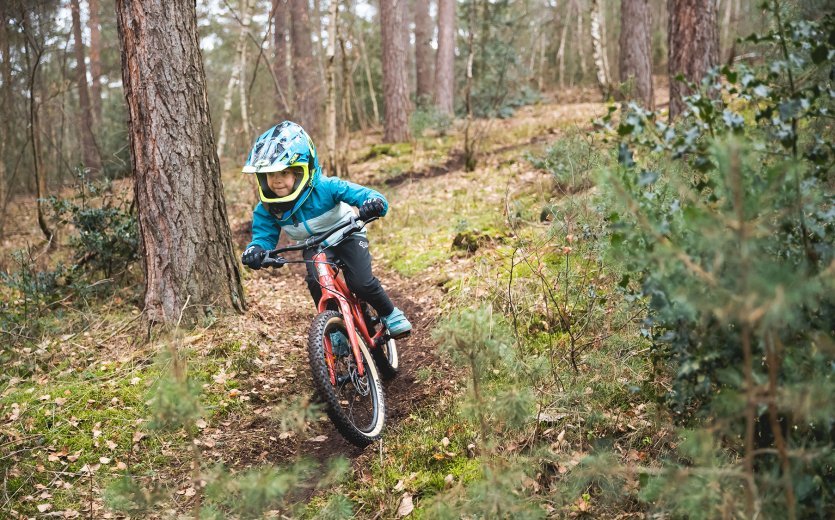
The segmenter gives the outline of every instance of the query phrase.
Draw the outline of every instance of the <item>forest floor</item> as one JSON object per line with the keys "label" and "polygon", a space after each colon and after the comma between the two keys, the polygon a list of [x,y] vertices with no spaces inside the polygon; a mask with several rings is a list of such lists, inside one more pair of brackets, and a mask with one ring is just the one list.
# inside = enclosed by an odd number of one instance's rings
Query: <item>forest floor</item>
{"label": "forest floor", "polygon": [[[285,423],[294,416],[294,403],[309,401],[313,395],[306,355],[307,330],[315,311],[299,266],[243,273],[249,310],[242,316],[220,316],[186,333],[157,336],[143,329],[136,287],[121,288],[113,297],[83,305],[66,306],[37,318],[44,323],[37,337],[19,338],[19,357],[10,367],[29,374],[0,381],[0,516],[25,518],[40,516],[100,518],[120,517],[105,506],[106,489],[128,469],[150,488],[165,488],[162,504],[146,514],[162,517],[190,512],[202,497],[192,467],[222,463],[227,471],[241,471],[267,463],[286,464],[306,457],[323,464],[336,455],[351,459],[357,486],[346,487],[360,517],[395,517],[406,487],[419,488],[409,457],[446,458],[457,470],[441,469],[426,478],[443,479],[447,471],[463,481],[468,470],[466,442],[452,437],[459,428],[437,414],[462,392],[461,372],[438,354],[433,336],[434,325],[458,305],[483,302],[488,285],[479,275],[508,232],[508,215],[515,203],[535,209],[551,202],[554,190],[551,175],[533,168],[525,157],[542,152],[567,133],[589,133],[592,119],[607,111],[601,102],[546,102],[520,108],[512,118],[477,122],[478,167],[465,172],[460,153],[461,126],[444,136],[422,138],[410,144],[380,145],[380,134],[353,135],[350,180],[381,190],[390,201],[391,215],[371,225],[369,233],[376,275],[414,324],[415,334],[399,343],[402,371],[386,388],[389,432],[381,443],[360,451],[343,440],[321,411],[304,419],[304,426],[295,432]],[[189,376],[200,384],[202,413],[193,430],[167,434],[149,428],[148,408],[154,390],[172,361],[159,353],[172,346],[186,354]],[[250,181],[232,163],[223,173],[230,223],[238,252],[246,245],[256,196]],[[18,232],[6,238],[0,249],[1,268],[14,267],[8,252],[39,242],[33,204],[22,202],[13,206]],[[453,246],[462,233],[474,234],[477,252]],[[311,487],[301,493],[315,504],[323,504],[328,493]],[[423,432],[427,446],[415,445],[415,431]],[[421,489],[412,489],[416,506],[420,506]],[[39,255],[37,260],[46,266],[50,255]],[[115,189],[130,191],[126,182],[119,182]],[[531,227],[543,227],[531,216]],[[425,423],[433,412],[436,423]]]}

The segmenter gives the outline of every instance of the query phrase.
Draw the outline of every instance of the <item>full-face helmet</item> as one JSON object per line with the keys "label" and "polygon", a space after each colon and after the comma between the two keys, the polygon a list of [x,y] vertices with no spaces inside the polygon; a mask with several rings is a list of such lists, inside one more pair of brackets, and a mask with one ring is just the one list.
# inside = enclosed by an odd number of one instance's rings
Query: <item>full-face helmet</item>
{"label": "full-face helmet", "polygon": [[[243,169],[243,173],[255,173],[258,180],[259,194],[261,201],[268,204],[283,205],[294,203],[306,189],[312,186],[320,173],[320,168],[315,147],[310,137],[300,125],[290,121],[284,121],[268,130],[258,137],[250,153]],[[303,173],[296,181],[289,195],[280,197],[270,189],[267,180],[267,173],[282,171],[291,167],[299,167]]]}

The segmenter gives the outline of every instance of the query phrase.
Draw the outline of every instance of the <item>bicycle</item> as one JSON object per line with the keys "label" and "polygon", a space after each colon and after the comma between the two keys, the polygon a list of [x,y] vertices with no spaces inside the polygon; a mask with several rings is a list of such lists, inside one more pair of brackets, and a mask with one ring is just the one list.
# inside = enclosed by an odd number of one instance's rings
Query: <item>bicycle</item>
{"label": "bicycle", "polygon": [[[289,263],[314,263],[322,294],[318,304],[318,313],[312,322],[308,338],[308,354],[314,385],[319,396],[327,405],[327,414],[342,436],[356,446],[365,447],[381,437],[386,415],[385,401],[381,379],[388,380],[397,374],[399,362],[395,338],[391,337],[383,323],[370,306],[356,297],[338,275],[343,265],[337,258],[332,262],[328,260],[325,251],[341,242],[346,237],[361,230],[376,218],[362,221],[352,218],[296,245],[267,251],[261,267],[277,267]],[[301,251],[317,246],[317,251],[311,260],[287,260],[279,255],[292,251]],[[335,353],[331,338],[336,331],[347,337],[350,349]],[[327,238],[350,226],[335,243],[322,246]]]}

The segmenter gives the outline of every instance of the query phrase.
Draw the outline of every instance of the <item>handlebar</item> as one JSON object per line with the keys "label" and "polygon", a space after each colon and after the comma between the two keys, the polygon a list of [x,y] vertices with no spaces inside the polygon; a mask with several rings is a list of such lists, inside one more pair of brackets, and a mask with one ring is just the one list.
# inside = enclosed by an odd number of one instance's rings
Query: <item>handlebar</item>
{"label": "handlebar", "polygon": [[[288,262],[279,256],[282,253],[293,251],[301,251],[319,245],[332,235],[341,230],[347,227],[352,227],[343,234],[343,238],[361,230],[369,223],[380,217],[372,217],[365,221],[358,220],[355,216],[348,221],[339,223],[319,234],[311,237],[295,245],[271,250],[266,252],[262,264],[263,267],[279,267]],[[332,244],[328,247],[335,245],[336,244]]]}

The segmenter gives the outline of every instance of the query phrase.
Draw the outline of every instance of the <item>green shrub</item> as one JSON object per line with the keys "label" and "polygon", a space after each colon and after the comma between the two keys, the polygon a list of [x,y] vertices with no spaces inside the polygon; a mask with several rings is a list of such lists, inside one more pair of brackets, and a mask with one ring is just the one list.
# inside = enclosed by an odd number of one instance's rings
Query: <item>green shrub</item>
{"label": "green shrub", "polygon": [[[835,17],[828,15],[819,22],[799,21],[782,25],[776,11],[777,30],[748,40],[775,46],[778,57],[764,70],[726,68],[708,75],[699,92],[684,99],[688,110],[675,125],[664,123],[658,115],[631,105],[622,110],[619,124],[613,125],[613,110],[602,122],[619,135],[619,168],[603,182],[614,202],[610,216],[611,248],[629,274],[623,284],[651,308],[644,331],[653,341],[652,357],[660,370],[672,376],[673,386],[665,400],[682,425],[694,429],[688,436],[712,441],[680,445],[681,465],[673,462],[668,471],[647,475],[645,497],[661,508],[691,514],[695,501],[701,506],[693,518],[709,518],[761,511],[765,517],[831,517],[835,510],[830,482],[835,478],[834,431],[835,407],[829,398],[835,390],[833,334],[835,330],[835,211],[835,192],[831,178],[833,147],[830,115],[832,86],[827,74],[835,40]],[[680,489],[729,490],[696,500],[697,495]]]}

